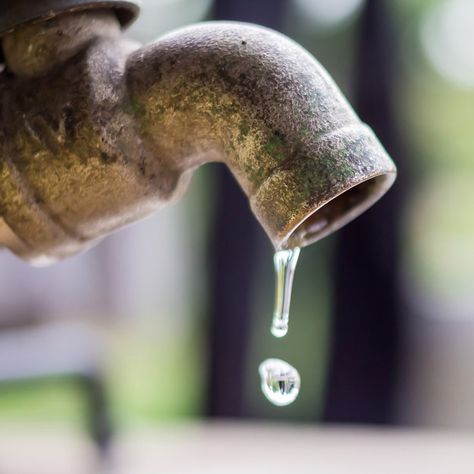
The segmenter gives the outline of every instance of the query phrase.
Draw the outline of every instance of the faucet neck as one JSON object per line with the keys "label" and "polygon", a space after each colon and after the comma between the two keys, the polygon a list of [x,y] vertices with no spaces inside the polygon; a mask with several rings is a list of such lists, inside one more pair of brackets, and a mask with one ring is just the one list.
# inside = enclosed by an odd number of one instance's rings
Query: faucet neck
{"label": "faucet neck", "polygon": [[45,75],[56,66],[74,56],[94,40],[101,37],[114,37],[120,35],[120,24],[115,14],[110,10],[91,10],[78,12],[61,14],[38,23],[29,23],[19,26],[2,38],[2,46],[8,70],[17,76],[31,78]]}
{"label": "faucet neck", "polygon": [[395,176],[395,168],[369,128],[362,124],[325,71],[307,52],[282,36],[261,27],[229,22],[194,25],[168,34],[159,41],[134,51],[128,58],[125,72],[131,109],[135,116],[137,127],[147,145],[168,169],[183,172],[209,161],[220,161],[226,163],[249,200],[252,211],[268,234],[276,249],[305,246],[329,234],[368,208],[389,188]]}

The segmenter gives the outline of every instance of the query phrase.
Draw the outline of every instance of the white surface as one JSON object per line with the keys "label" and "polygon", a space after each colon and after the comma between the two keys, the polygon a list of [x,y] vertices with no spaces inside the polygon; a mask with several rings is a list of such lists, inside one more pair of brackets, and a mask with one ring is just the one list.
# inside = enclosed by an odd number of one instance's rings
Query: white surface
{"label": "white surface", "polygon": [[[293,473],[344,474],[413,474],[474,473],[474,435],[447,433],[434,433],[404,430],[363,430],[332,428],[319,429],[306,426],[266,425],[247,424],[233,425],[164,427],[158,430],[131,434],[121,437],[115,445],[116,470],[106,472],[121,474],[173,474],[177,473],[208,474],[260,473],[283,474]],[[88,444],[82,439],[60,432],[46,432],[39,430],[13,430],[0,428],[0,474],[81,474],[92,473],[92,453]]]}

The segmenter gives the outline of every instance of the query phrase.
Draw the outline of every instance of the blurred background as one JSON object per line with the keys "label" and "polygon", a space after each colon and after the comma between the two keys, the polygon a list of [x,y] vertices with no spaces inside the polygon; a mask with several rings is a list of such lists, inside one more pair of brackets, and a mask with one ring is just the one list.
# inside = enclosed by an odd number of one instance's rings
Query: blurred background
{"label": "blurred background", "polygon": [[[318,58],[351,101],[363,120],[372,126],[401,171],[396,185],[373,209],[332,237],[303,250],[295,277],[289,335],[282,341],[270,336],[274,286],[272,246],[248,210],[248,205],[226,170],[215,164],[199,169],[186,196],[179,204],[111,236],[89,252],[48,268],[32,269],[8,252],[0,253],[0,440],[27,427],[65,428],[91,440],[105,453],[114,434],[206,418],[266,419],[307,423],[342,423],[413,426],[455,430],[474,430],[474,216],[474,2],[470,0],[215,0],[144,0],[141,17],[125,34],[145,43],[174,28],[202,20],[225,19],[255,22],[277,29],[299,42]],[[270,405],[260,393],[257,369],[260,361],[268,357],[281,357],[297,367],[303,379],[299,400],[284,410]]]}

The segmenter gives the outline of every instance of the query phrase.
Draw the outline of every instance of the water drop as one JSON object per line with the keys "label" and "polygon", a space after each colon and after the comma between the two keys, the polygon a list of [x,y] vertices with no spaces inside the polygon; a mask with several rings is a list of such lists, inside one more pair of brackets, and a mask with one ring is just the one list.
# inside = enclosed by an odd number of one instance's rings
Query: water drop
{"label": "water drop", "polygon": [[300,252],[300,248],[296,248],[277,251],[274,255],[274,263],[276,279],[275,305],[271,330],[271,333],[276,337],[280,338],[286,335],[288,331],[289,310],[294,273]]}
{"label": "water drop", "polygon": [[262,362],[259,367],[259,372],[261,379],[261,387],[264,394],[270,402],[277,406],[285,406],[294,402],[299,393],[301,382],[299,373],[295,368],[283,360],[271,358]]}

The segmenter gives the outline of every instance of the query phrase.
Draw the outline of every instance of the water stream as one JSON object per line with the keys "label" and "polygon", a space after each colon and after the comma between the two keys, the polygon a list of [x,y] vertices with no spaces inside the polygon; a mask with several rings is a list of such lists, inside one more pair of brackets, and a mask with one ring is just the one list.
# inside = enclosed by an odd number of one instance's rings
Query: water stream
{"label": "water stream", "polygon": [[[276,280],[275,303],[271,329],[271,334],[277,338],[283,338],[288,332],[289,316],[289,312],[294,273],[300,252],[300,248],[294,248],[275,251],[274,258],[274,264]],[[259,373],[261,380],[261,385],[262,391],[268,400],[276,406],[285,406],[291,404],[297,397],[299,393],[301,383],[301,379],[297,370],[292,366],[283,360],[274,358],[269,358],[262,362],[259,367]]]}

